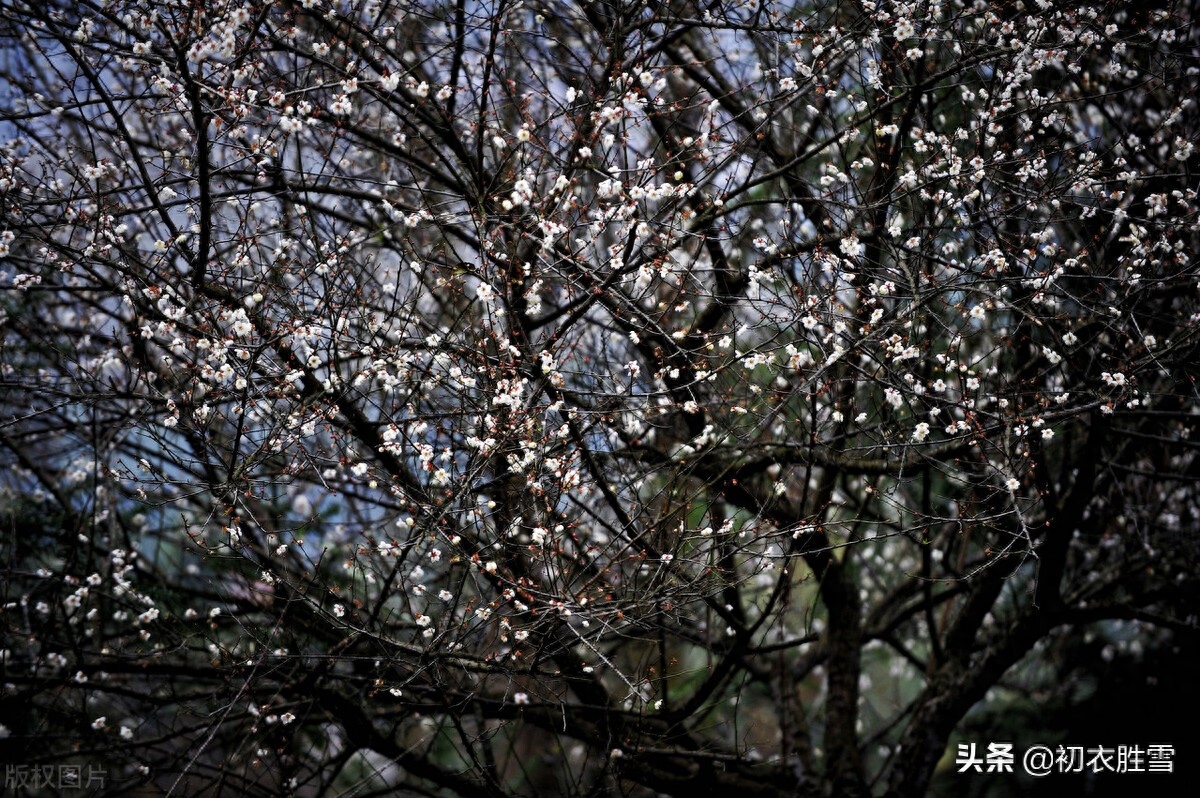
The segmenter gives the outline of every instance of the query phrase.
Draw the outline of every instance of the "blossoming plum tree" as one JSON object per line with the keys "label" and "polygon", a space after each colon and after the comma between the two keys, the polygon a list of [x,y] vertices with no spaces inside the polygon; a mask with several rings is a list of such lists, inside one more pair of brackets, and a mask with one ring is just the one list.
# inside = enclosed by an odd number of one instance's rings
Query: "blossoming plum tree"
{"label": "blossoming plum tree", "polygon": [[103,763],[114,795],[145,785],[173,794],[316,795],[389,788],[425,795],[653,795],[717,789],[749,795],[922,795],[962,719],[1009,691],[1066,678],[1047,651],[1080,632],[1144,647],[1194,636],[1197,538],[1197,216],[1200,38],[1190,4],[1107,2],[501,0],[3,0],[0,13],[0,449],[3,453],[3,748],[8,762]]}

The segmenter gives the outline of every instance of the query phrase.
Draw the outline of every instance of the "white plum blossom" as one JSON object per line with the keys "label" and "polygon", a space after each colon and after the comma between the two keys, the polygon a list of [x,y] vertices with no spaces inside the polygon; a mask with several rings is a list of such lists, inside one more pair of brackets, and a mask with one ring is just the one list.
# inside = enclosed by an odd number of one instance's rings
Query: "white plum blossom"
{"label": "white plum blossom", "polygon": [[231,314],[230,321],[230,330],[232,334],[240,338],[248,337],[253,331],[253,326],[249,320],[244,309],[238,308]]}
{"label": "white plum blossom", "polygon": [[353,105],[348,95],[342,94],[336,97],[329,105],[329,111],[336,116],[345,116],[350,114],[353,109]]}

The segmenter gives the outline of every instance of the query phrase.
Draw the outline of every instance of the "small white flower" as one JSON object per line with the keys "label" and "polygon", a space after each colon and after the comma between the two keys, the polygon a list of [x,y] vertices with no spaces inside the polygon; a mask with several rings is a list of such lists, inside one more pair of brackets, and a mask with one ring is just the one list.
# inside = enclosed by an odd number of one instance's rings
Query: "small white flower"
{"label": "small white flower", "polygon": [[1006,488],[1010,491],[1016,491],[1020,486],[1019,480],[1011,476],[1005,483]]}
{"label": "small white flower", "polygon": [[248,318],[244,309],[239,309],[232,314],[230,330],[236,337],[245,337],[249,335],[253,332],[253,327]]}

